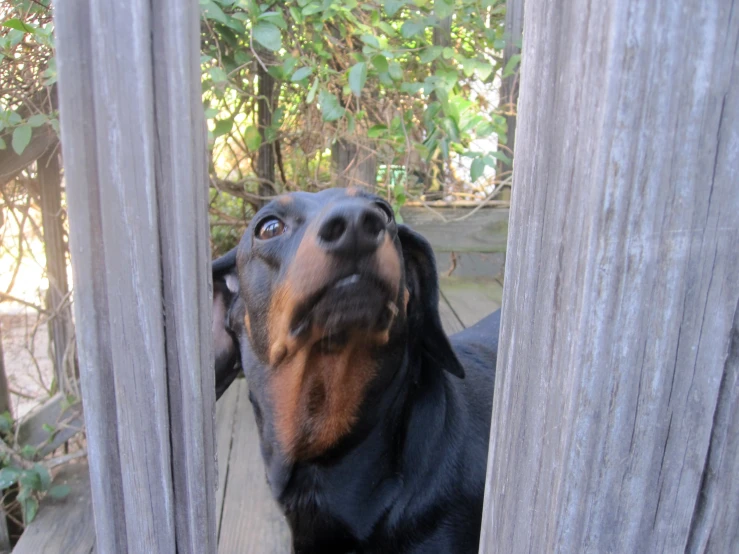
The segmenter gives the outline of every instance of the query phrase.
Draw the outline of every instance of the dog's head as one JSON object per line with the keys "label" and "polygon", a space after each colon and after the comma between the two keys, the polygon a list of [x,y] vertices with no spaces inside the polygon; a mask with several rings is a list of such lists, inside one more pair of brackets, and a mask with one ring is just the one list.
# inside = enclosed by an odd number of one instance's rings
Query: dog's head
{"label": "dog's head", "polygon": [[353,189],[334,189],[315,193],[294,193],[277,198],[257,213],[236,249],[213,263],[214,288],[213,327],[216,362],[217,395],[221,396],[243,365],[261,432],[273,437],[282,456],[289,461],[307,460],[325,453],[351,432],[370,387],[388,382],[399,369],[406,351],[412,356],[431,357],[435,365],[461,377],[464,373],[441,326],[438,310],[438,282],[432,248],[420,235],[396,223],[392,208],[381,198]]}

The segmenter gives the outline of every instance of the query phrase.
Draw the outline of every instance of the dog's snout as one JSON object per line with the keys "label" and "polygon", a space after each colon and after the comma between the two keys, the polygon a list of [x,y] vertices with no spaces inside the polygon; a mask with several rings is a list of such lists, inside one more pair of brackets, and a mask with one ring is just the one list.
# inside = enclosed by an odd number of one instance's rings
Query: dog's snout
{"label": "dog's snout", "polygon": [[328,252],[335,254],[360,256],[369,254],[377,250],[383,239],[387,227],[386,218],[373,206],[365,204],[351,204],[345,203],[334,206],[325,216],[319,227],[318,234],[322,247]]}

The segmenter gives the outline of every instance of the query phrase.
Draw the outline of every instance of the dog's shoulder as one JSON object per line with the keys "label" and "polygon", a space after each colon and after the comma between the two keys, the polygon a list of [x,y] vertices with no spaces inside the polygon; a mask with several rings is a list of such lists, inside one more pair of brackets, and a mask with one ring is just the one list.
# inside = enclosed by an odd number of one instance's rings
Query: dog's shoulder
{"label": "dog's shoulder", "polygon": [[465,369],[465,373],[472,376],[479,374],[480,378],[494,380],[495,365],[497,358],[501,311],[497,310],[470,327],[451,336],[450,341],[461,363]]}

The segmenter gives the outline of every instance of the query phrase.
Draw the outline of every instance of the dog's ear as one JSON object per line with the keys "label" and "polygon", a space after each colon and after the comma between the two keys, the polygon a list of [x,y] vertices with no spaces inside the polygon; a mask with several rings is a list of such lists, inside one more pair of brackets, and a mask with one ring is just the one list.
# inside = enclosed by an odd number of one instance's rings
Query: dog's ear
{"label": "dog's ear", "polygon": [[409,327],[419,342],[422,354],[451,373],[461,378],[464,378],[464,370],[452,348],[442,326],[438,308],[439,298],[439,287],[435,257],[429,243],[420,235],[404,225],[398,225],[398,235],[402,248],[405,267],[406,283],[410,296],[408,308]]}
{"label": "dog's ear", "polygon": [[212,331],[215,368],[216,399],[220,398],[240,372],[240,358],[238,342],[230,328],[229,322],[231,309],[239,294],[239,284],[236,266],[236,249],[234,249],[212,263],[213,282]]}

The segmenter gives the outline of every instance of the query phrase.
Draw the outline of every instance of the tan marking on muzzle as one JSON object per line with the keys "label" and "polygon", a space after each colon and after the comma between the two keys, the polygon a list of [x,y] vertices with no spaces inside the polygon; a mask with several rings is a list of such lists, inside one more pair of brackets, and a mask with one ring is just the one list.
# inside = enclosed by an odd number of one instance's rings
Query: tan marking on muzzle
{"label": "tan marking on muzzle", "polygon": [[[334,278],[333,261],[318,244],[316,226],[308,229],[288,270],[284,281],[274,292],[268,315],[268,330],[270,346],[268,356],[272,372],[269,378],[277,437],[284,454],[294,460],[306,459],[324,452],[349,432],[354,424],[367,386],[377,372],[370,351],[389,342],[392,323],[386,329],[379,332],[355,331],[341,352],[329,353],[321,352],[322,329],[314,325],[308,333],[298,338],[291,336],[290,328],[296,309]],[[391,298],[397,299],[402,275],[400,257],[390,237],[386,236],[375,255],[375,270],[382,279],[393,286]],[[393,318],[398,314],[398,308],[392,301]]]}

